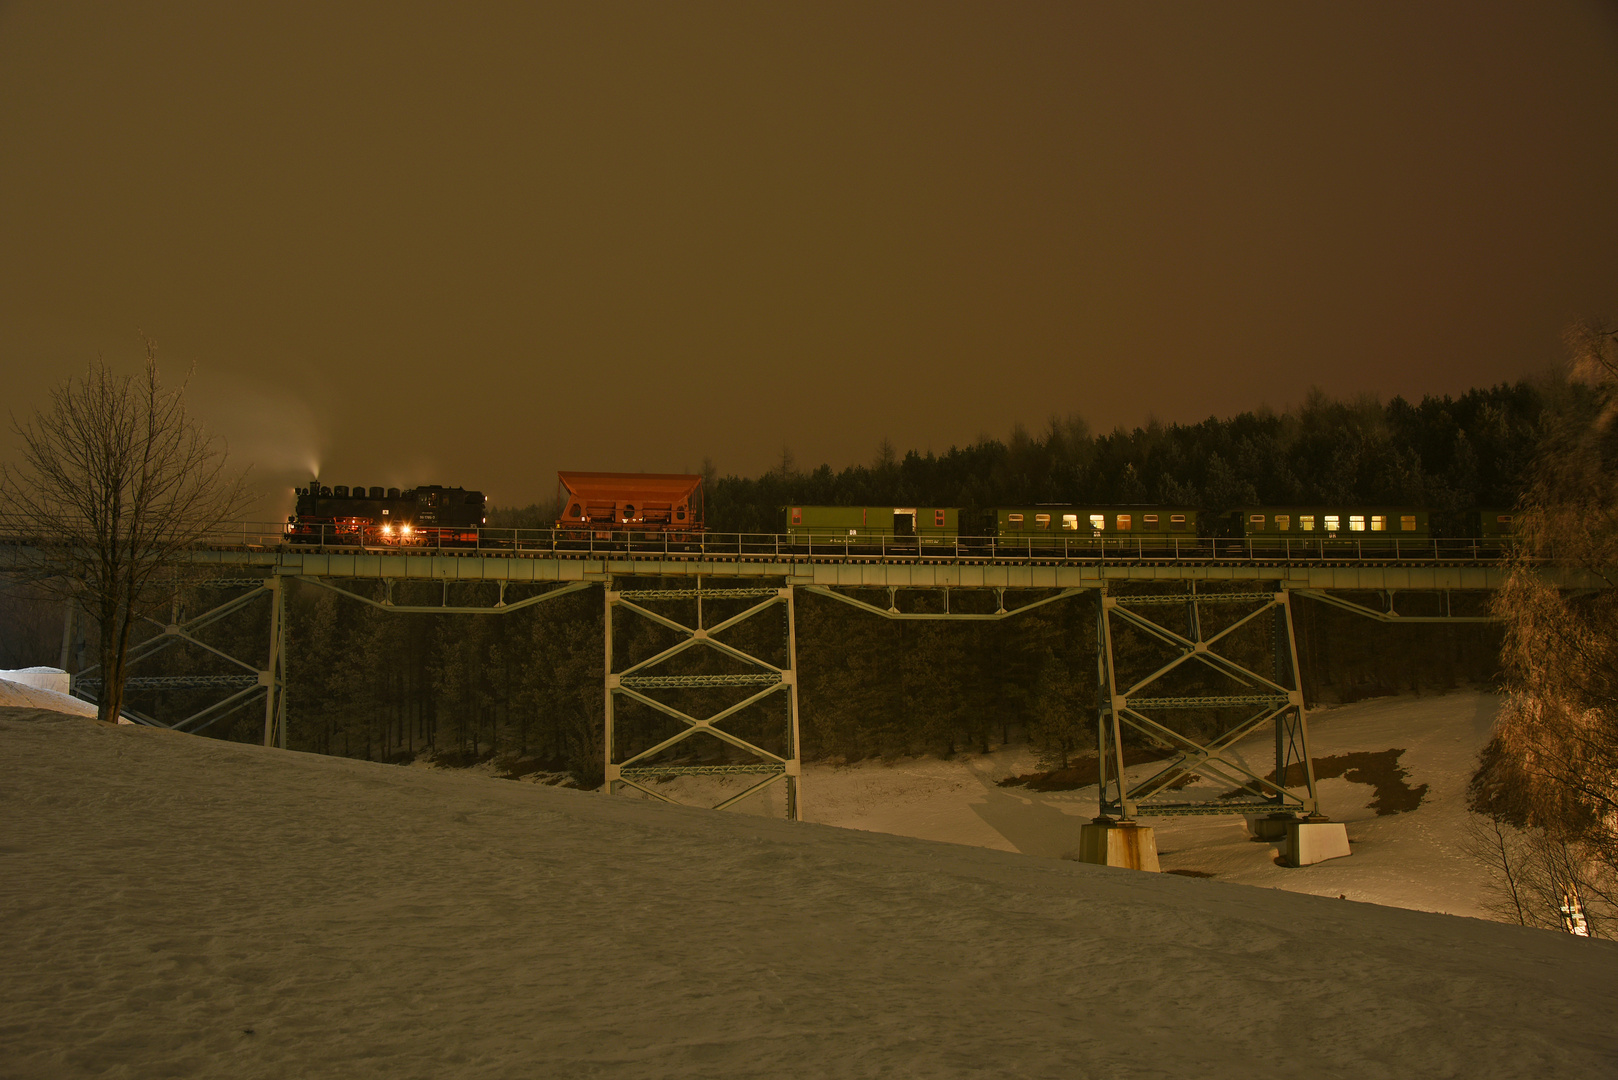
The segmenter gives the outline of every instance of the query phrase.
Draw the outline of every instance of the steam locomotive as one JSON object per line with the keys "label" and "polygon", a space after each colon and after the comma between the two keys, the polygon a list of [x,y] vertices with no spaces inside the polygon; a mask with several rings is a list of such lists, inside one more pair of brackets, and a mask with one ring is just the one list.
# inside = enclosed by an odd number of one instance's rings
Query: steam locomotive
{"label": "steam locomotive", "polygon": [[296,489],[295,514],[288,518],[287,541],[296,544],[375,546],[474,546],[486,518],[486,499],[482,492],[430,484],[408,489],[336,485],[327,487],[316,482]]}

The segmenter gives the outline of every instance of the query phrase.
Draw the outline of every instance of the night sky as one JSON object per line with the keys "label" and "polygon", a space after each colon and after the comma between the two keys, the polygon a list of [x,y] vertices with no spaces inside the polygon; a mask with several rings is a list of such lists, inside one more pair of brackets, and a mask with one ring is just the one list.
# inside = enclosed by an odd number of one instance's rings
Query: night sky
{"label": "night sky", "polygon": [[1334,394],[1439,395],[1525,375],[1556,361],[1570,320],[1618,316],[1618,8],[1589,0],[1487,3],[929,3],[351,4],[0,4],[0,366],[9,407],[22,413],[95,356],[132,371],[146,331],[174,375],[194,363],[193,405],[267,486],[288,485],[318,464],[327,483],[464,484],[508,506],[550,497],[556,469],[764,471],[788,445],[800,466],[870,461],[880,441],[935,451],[1076,412],[1098,430],[1297,403],[1313,385]]}

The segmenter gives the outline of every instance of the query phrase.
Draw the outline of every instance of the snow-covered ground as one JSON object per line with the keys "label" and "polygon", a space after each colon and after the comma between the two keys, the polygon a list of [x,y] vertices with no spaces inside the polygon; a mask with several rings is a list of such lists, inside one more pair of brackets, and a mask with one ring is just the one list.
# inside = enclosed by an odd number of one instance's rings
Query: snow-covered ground
{"label": "snow-covered ground", "polygon": [[[1315,759],[1354,754],[1391,755],[1411,792],[1427,785],[1415,810],[1379,815],[1373,805],[1378,793],[1363,769],[1319,782],[1324,813],[1347,824],[1353,856],[1299,870],[1277,866],[1278,844],[1253,841],[1246,819],[1238,816],[1141,819],[1155,828],[1163,870],[1213,876],[1217,880],[1463,915],[1483,915],[1486,870],[1465,853],[1465,790],[1478,753],[1486,744],[1499,702],[1494,694],[1466,691],[1443,696],[1384,698],[1310,713],[1310,735]],[[1004,778],[1036,772],[1039,766],[1026,746],[945,761],[929,758],[848,766],[809,765],[803,779],[805,814],[809,821],[1054,858],[1073,857],[1079,846],[1079,828],[1098,813],[1096,787],[1052,793],[998,785]],[[1273,736],[1267,728],[1236,747],[1249,768],[1263,776],[1274,768]],[[1230,785],[1192,785],[1183,794],[1214,797]],[[1159,766],[1131,767],[1131,778],[1143,778]]]}
{"label": "snow-covered ground", "polygon": [[[412,769],[265,749],[21,708],[0,709],[0,1077],[757,1077],[1248,1077],[1260,1072],[1351,1078],[1605,1076],[1617,1074],[1618,946],[1482,921],[1225,883],[1112,869],[971,846],[692,809],[429,769]],[[966,811],[1005,842],[1034,843],[1014,822],[1089,811],[1000,801],[968,798]],[[1352,859],[1290,874],[1318,876],[1375,860],[1382,820],[1346,816],[1363,843]],[[843,806],[869,824],[875,788],[847,769]],[[1246,858],[1184,850],[1187,862],[1215,870]],[[808,779],[804,789],[831,813],[838,788]],[[1318,723],[1324,753],[1345,710]],[[891,820],[928,823],[919,805]]]}

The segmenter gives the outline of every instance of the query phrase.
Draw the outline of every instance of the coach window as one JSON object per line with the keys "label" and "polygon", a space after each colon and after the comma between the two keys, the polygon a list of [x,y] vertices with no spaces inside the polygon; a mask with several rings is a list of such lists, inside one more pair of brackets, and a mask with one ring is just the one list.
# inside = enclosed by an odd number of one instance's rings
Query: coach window
{"label": "coach window", "polygon": [[1183,531],[1186,527],[1186,517],[1182,514],[1176,514],[1170,516],[1170,529]]}
{"label": "coach window", "polygon": [[1066,531],[1077,531],[1078,527],[1078,515],[1074,514],[1064,514],[1062,517],[1062,529]]}
{"label": "coach window", "polygon": [[1499,515],[1497,518],[1497,524],[1508,527],[1512,525],[1513,519],[1513,515]]}
{"label": "coach window", "polygon": [[1050,514],[1036,514],[1035,519],[1036,528],[1043,529],[1049,529],[1051,518]]}
{"label": "coach window", "polygon": [[1349,531],[1365,531],[1365,518],[1361,515],[1351,515],[1349,518]]}
{"label": "coach window", "polygon": [[1400,519],[1400,530],[1410,532],[1416,531],[1416,517],[1413,515],[1403,515]]}
{"label": "coach window", "polygon": [[1266,516],[1262,514],[1255,514],[1249,516],[1249,531],[1263,531],[1265,527]]}
{"label": "coach window", "polygon": [[1091,514],[1089,518],[1090,527],[1094,532],[1098,533],[1105,530],[1105,516],[1101,514]]}
{"label": "coach window", "polygon": [[1007,515],[1007,520],[1009,525],[1021,528],[1024,520],[1024,515],[1020,513],[1012,513]]}
{"label": "coach window", "polygon": [[1387,519],[1386,515],[1371,515],[1371,531],[1386,531]]}
{"label": "coach window", "polygon": [[1276,529],[1280,531],[1289,531],[1291,519],[1290,515],[1275,515],[1275,521]]}
{"label": "coach window", "polygon": [[1300,531],[1313,531],[1315,519],[1313,515],[1299,515],[1299,527]]}
{"label": "coach window", "polygon": [[794,507],[791,511],[791,523],[794,525],[802,525],[802,509],[798,507]]}
{"label": "coach window", "polygon": [[1325,515],[1323,519],[1325,531],[1334,534],[1339,531],[1340,525],[1340,519],[1338,515]]}
{"label": "coach window", "polygon": [[1132,516],[1128,514],[1119,514],[1116,518],[1116,527],[1118,531],[1131,531],[1132,527]]}
{"label": "coach window", "polygon": [[1156,531],[1159,519],[1157,514],[1146,514],[1142,516],[1143,529],[1150,531]]}

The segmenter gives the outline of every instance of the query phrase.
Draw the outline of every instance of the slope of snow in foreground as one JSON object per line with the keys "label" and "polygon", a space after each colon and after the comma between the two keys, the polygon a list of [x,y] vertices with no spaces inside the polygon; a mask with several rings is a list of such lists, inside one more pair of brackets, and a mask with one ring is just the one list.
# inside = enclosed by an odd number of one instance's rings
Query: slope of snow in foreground
{"label": "slope of snow in foreground", "polygon": [[1610,1016],[1618,985],[1618,946],[1465,918],[805,824],[665,806],[583,792],[278,751],[22,709],[0,709],[0,847],[0,1075],[8,1077],[724,1077],[1246,1077],[1263,1073],[1352,1078],[1598,1076],[1618,1071],[1618,1035]]}

